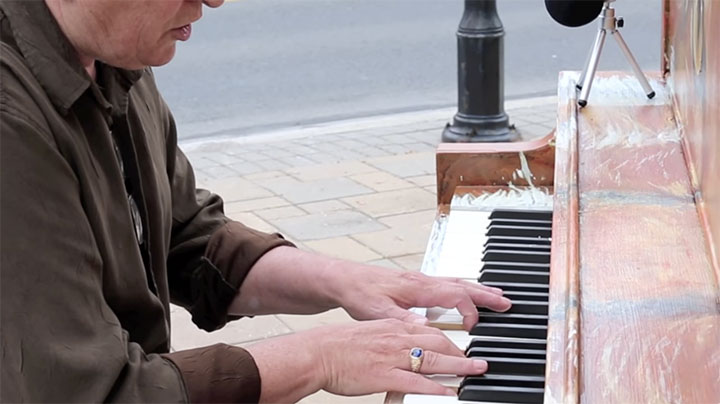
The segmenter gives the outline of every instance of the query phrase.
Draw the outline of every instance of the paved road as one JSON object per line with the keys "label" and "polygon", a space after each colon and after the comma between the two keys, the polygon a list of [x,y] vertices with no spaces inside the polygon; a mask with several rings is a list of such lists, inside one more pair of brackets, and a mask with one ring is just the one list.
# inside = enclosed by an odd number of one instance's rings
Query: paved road
{"label": "paved road", "polygon": [[[355,117],[456,105],[456,31],[462,12],[463,0],[238,0],[215,10],[205,9],[205,18],[195,25],[191,41],[179,44],[177,56],[171,64],[156,70],[159,84],[178,121],[182,139],[212,135],[244,135],[281,127]],[[557,24],[546,14],[542,0],[499,0],[499,12],[505,27],[505,85],[507,99],[554,94],[558,70],[581,68],[597,29],[596,23],[580,28],[566,28]],[[644,69],[658,69],[660,56],[660,0],[619,0],[614,5],[625,19],[624,37]],[[630,70],[614,42],[608,42],[600,64],[601,69]]]}

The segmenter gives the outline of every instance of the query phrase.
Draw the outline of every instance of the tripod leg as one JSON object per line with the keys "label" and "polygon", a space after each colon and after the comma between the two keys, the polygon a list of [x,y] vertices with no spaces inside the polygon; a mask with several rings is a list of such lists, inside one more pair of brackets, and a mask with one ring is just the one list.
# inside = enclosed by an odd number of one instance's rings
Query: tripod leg
{"label": "tripod leg", "polygon": [[595,39],[593,43],[593,46],[588,54],[586,61],[584,65],[584,70],[583,70],[579,79],[576,85],[577,90],[582,90],[582,84],[584,80],[589,69],[591,60],[596,48],[598,47],[598,43],[603,40],[602,37],[603,28],[599,29]]}
{"label": "tripod leg", "polygon": [[606,29],[600,29],[589,61],[586,74],[582,83],[582,89],[578,101],[578,105],[582,107],[586,106],[593,79],[598,65],[599,59],[606,37]]}
{"label": "tripod leg", "polygon": [[655,93],[650,85],[633,55],[624,40],[619,31],[615,31],[613,34],[618,44],[631,66],[633,70],[636,77],[640,83],[644,90],[647,97],[651,100],[655,95]]}

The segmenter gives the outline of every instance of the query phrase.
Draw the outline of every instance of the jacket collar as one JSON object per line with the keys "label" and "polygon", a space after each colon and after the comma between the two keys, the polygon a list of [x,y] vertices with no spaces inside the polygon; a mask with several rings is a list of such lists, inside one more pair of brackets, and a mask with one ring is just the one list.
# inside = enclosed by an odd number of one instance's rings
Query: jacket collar
{"label": "jacket collar", "polygon": [[[79,61],[76,52],[50,12],[43,0],[1,0],[0,7],[8,19],[12,35],[19,50],[33,74],[44,88],[53,104],[65,115],[81,95],[94,83]],[[118,78],[118,84],[123,88],[126,95],[130,88],[142,75],[142,70],[133,71],[114,68],[105,69],[105,75],[112,69],[112,74]],[[102,104],[104,100],[99,100]]]}

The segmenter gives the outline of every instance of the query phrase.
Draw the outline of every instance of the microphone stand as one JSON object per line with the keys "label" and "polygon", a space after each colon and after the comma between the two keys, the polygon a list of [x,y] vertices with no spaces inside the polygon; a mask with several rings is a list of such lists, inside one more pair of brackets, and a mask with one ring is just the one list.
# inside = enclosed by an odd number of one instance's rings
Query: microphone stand
{"label": "microphone stand", "polygon": [[577,89],[581,91],[578,100],[578,104],[581,108],[586,106],[592,83],[606,37],[608,31],[612,34],[631,66],[637,79],[643,88],[648,99],[652,99],[656,95],[648,82],[636,60],[624,40],[618,29],[624,27],[624,22],[622,18],[615,18],[615,10],[610,4],[616,0],[605,0],[602,10],[599,29],[593,47],[577,85]]}

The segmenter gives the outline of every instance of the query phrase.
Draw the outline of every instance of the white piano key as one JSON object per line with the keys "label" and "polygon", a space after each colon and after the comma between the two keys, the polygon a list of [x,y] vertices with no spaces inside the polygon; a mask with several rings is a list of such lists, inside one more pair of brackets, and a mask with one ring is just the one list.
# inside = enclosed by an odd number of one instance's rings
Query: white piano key
{"label": "white piano key", "polygon": [[406,394],[403,399],[403,404],[477,404],[482,402],[460,400],[456,397],[452,396],[428,395],[414,394]]}
{"label": "white piano key", "polygon": [[448,216],[448,220],[436,271],[435,276],[454,277],[472,280],[476,280],[482,265],[483,245],[485,241],[490,212],[484,211],[460,210],[452,210]]}
{"label": "white piano key", "polygon": [[470,343],[472,339],[468,332],[463,330],[464,331],[444,331],[443,333],[459,348],[463,350],[467,348]]}
{"label": "white piano key", "polygon": [[432,326],[443,329],[462,329],[463,322],[463,318],[460,314],[457,309],[449,309],[434,307],[426,310],[426,316]]}

